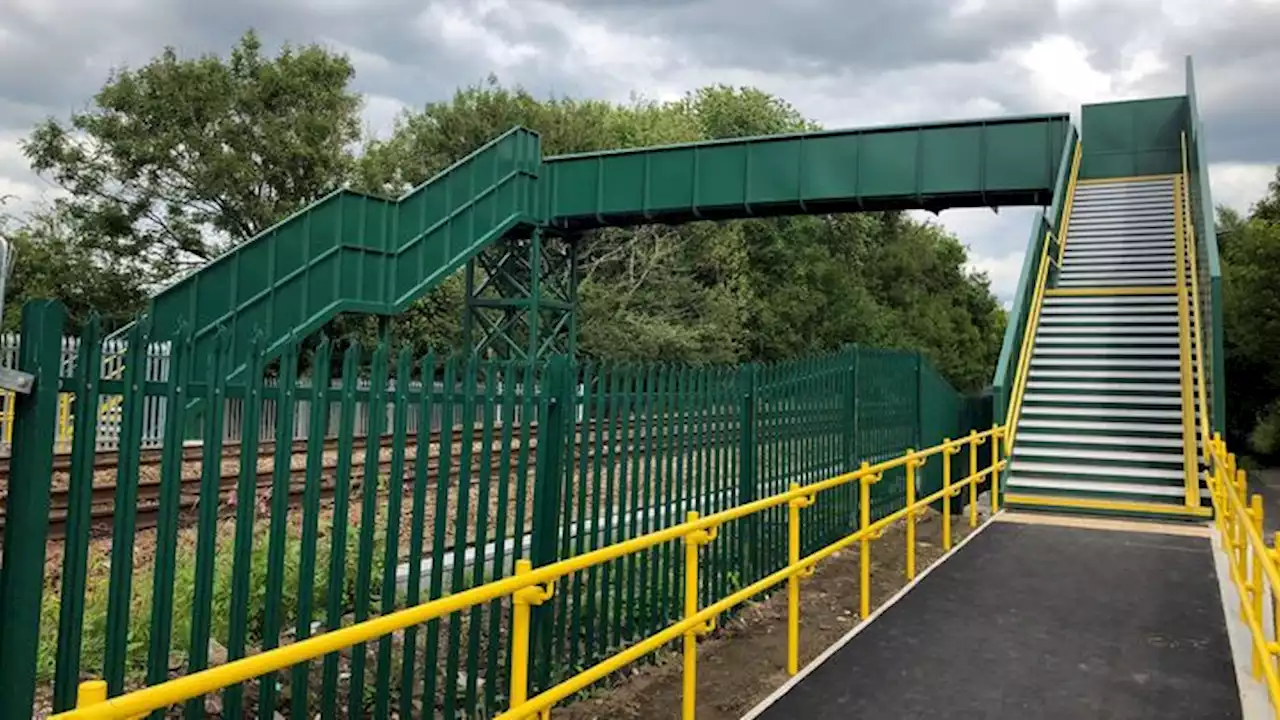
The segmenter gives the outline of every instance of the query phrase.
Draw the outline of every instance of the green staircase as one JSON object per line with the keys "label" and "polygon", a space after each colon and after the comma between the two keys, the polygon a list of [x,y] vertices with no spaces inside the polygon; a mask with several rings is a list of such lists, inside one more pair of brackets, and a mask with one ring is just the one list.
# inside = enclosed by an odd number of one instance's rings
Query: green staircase
{"label": "green staircase", "polygon": [[489,143],[397,200],[338,190],[162,290],[152,300],[150,314],[153,327],[172,330],[184,322],[192,333],[197,359],[211,352],[219,327],[227,330],[231,358],[244,363],[254,333],[262,332],[261,343],[268,356],[278,354],[291,339],[314,331],[338,313],[348,311],[385,315],[403,311],[412,302],[454,272],[483,247],[506,233],[540,224],[536,181],[542,158],[538,134],[517,127]]}
{"label": "green staircase", "polygon": [[1150,514],[1204,514],[1193,506],[1209,504],[1193,497],[1204,489],[1188,490],[1188,477],[1196,478],[1195,454],[1184,451],[1188,437],[1183,413],[1192,385],[1183,383],[1184,365],[1190,379],[1190,356],[1183,353],[1177,280],[1179,234],[1176,195],[1181,190],[1175,175],[1081,183],[1073,192],[1062,260],[1043,300],[1034,337],[1006,486],[1006,503],[1012,506],[1073,508]]}

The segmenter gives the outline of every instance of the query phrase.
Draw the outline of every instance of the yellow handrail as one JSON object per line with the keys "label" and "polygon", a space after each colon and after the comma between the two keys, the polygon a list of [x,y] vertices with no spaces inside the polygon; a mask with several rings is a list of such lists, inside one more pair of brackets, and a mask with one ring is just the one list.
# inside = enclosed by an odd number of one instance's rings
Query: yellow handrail
{"label": "yellow handrail", "polygon": [[[1016,437],[1017,426],[1026,385],[1032,351],[1044,298],[1046,293],[1050,261],[1049,246],[1053,235],[1051,231],[1046,233],[1038,268],[1035,287],[1024,332],[1016,375],[1014,389],[1004,423],[1009,431],[1005,441],[1010,450]],[[1070,212],[1078,179],[1078,174],[1081,155],[1081,145],[1077,143],[1073,157],[1065,203],[1058,230],[1059,251],[1058,262],[1060,267],[1069,228]]]}
{"label": "yellow handrail", "polygon": [[1195,229],[1192,219],[1189,190],[1189,172],[1186,133],[1181,135],[1183,216],[1177,220],[1184,226],[1184,240],[1190,267],[1192,326],[1195,340],[1194,365],[1196,372],[1195,382],[1199,412],[1199,422],[1201,457],[1208,459],[1210,429],[1205,376],[1206,372],[1203,361],[1203,343],[1204,339],[1201,328],[1201,314]]}
{"label": "yellow handrail", "polygon": [[[77,709],[51,716],[51,720],[111,720],[135,717],[417,625],[506,596],[513,596],[514,618],[512,629],[511,708],[497,717],[506,720],[535,716],[582,689],[682,636],[686,653],[684,718],[692,718],[696,671],[696,639],[713,628],[716,616],[784,581],[793,581],[798,594],[799,580],[811,573],[818,563],[857,543],[861,543],[862,617],[869,615],[869,542],[881,536],[886,526],[905,518],[912,518],[932,503],[958,496],[967,485],[971,490],[986,477],[992,477],[992,494],[996,493],[999,473],[1008,462],[999,455],[1005,427],[994,428],[874,464],[864,462],[858,470],[702,517],[692,512],[684,523],[537,568],[521,561],[512,576],[454,594],[107,700],[99,680],[83,682]],[[697,554],[700,547],[716,540],[716,530],[724,523],[784,505],[789,507],[789,565],[704,608],[697,609],[697,592],[686,592],[684,618],[532,698],[525,699],[527,692],[530,607],[549,599],[559,578],[668,542],[683,539],[686,544],[686,588],[696,588]],[[946,459],[967,446],[970,452],[970,475],[953,483],[948,474],[942,489],[917,500],[873,523],[869,521],[869,488],[888,471],[900,467],[919,467],[936,454]],[[861,500],[860,529],[802,558],[798,550],[800,510],[817,500],[818,494],[855,482],[859,483]],[[789,603],[788,669],[794,673],[798,666],[799,603]],[[976,473],[976,449],[990,438],[992,450],[990,466]]]}
{"label": "yellow handrail", "polygon": [[1184,501],[1187,508],[1196,508],[1200,506],[1200,496],[1196,450],[1195,413],[1193,398],[1190,340],[1190,314],[1186,276],[1184,234],[1181,219],[1183,209],[1182,178],[1175,175],[1174,182],[1175,279],[1177,301],[1179,344],[1179,366],[1181,411],[1183,431]]}

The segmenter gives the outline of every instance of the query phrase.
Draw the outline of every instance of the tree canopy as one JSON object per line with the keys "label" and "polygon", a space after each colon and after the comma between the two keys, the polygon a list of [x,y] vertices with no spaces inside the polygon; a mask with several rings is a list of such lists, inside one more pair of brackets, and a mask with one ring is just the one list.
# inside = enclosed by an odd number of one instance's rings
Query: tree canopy
{"label": "tree canopy", "polygon": [[[61,296],[79,314],[94,308],[128,314],[142,308],[148,291],[236,243],[244,242],[287,215],[339,186],[397,196],[516,124],[539,131],[546,155],[804,130],[818,127],[782,99],[750,87],[708,86],[669,103],[638,99],[625,103],[535,95],[492,78],[400,116],[388,137],[359,141],[360,97],[350,89],[355,70],[345,57],[319,46],[287,47],[268,57],[251,31],[224,57],[183,58],[168,48],[144,67],[114,72],[88,108],[64,122],[53,118],[36,127],[23,147],[34,168],[66,189],[68,197],[10,230],[21,243],[13,301],[40,295]],[[774,361],[858,343],[921,349],[959,387],[974,390],[989,381],[1006,320],[983,275],[967,270],[967,249],[941,226],[900,213],[868,213],[592,230],[580,239],[580,350],[593,358],[703,362]],[[420,350],[459,347],[463,284],[455,276],[395,320],[396,336]],[[334,323],[336,332],[372,333],[370,319],[344,316]]]}
{"label": "tree canopy", "polygon": [[1280,295],[1274,275],[1280,264],[1280,171],[1280,167],[1266,194],[1245,217],[1228,209],[1219,209],[1218,234],[1222,265],[1224,301],[1224,336],[1228,441],[1233,447],[1248,448],[1256,455],[1271,460],[1280,458]]}

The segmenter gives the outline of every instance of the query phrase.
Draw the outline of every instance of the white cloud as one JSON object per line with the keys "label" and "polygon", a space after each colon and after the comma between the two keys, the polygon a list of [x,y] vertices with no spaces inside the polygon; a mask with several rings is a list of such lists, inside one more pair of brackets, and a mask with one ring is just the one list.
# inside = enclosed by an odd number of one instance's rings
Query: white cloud
{"label": "white cloud", "polygon": [[368,134],[376,138],[385,138],[389,136],[394,127],[394,121],[401,112],[407,108],[406,104],[396,98],[375,94],[366,94],[363,98],[364,102],[361,113],[362,122]]}
{"label": "white cloud", "polygon": [[1210,184],[1214,204],[1227,206],[1246,213],[1253,204],[1267,193],[1268,183],[1276,178],[1276,168],[1274,164],[1218,163],[1209,166]]}
{"label": "white cloud", "polygon": [[1021,273],[1024,256],[1024,252],[1008,253],[1002,256],[986,257],[979,256],[971,258],[967,266],[969,270],[986,273],[991,282],[991,287],[999,302],[1006,308],[1010,307]]}

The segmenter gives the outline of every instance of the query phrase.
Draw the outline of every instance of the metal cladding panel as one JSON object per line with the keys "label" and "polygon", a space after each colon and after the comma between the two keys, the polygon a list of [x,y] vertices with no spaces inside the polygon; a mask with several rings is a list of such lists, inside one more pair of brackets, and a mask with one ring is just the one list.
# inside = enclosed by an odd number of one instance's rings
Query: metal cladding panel
{"label": "metal cladding panel", "polygon": [[982,130],[980,126],[936,130],[922,135],[922,157],[923,189],[925,193],[963,193],[982,184]]}
{"label": "metal cladding panel", "polygon": [[1181,171],[1181,134],[1187,127],[1187,99],[1183,96],[1090,105],[1084,106],[1082,112],[1082,132],[1083,154],[1081,168],[1081,179],[1090,179],[1176,173]]}
{"label": "metal cladding panel", "polygon": [[184,322],[192,329],[198,357],[210,350],[218,327],[226,327],[232,339],[232,357],[243,358],[254,333],[261,332],[269,356],[281,351],[292,333],[307,335],[343,309],[393,315],[449,275],[484,245],[519,226],[534,226],[541,220],[536,181],[542,158],[537,134],[517,127],[399,199],[379,198],[342,190],[331,194],[161,291],[152,301],[151,314],[157,337],[168,337]]}
{"label": "metal cladding panel", "polygon": [[1067,137],[1069,123],[1064,122],[1056,126],[1044,123],[1038,125],[1024,124],[998,126],[998,130],[989,130],[984,144],[985,178],[985,187],[988,191],[1013,190],[1031,186],[1037,186],[1041,183],[1052,192],[1058,161]]}
{"label": "metal cladding panel", "polygon": [[917,189],[917,175],[919,167],[919,134],[914,131],[884,133],[858,137],[854,140],[858,145],[859,157],[856,165],[858,186],[851,196],[864,197],[913,195]]}
{"label": "metal cladding panel", "polygon": [[634,224],[649,221],[677,223],[700,219],[885,209],[1048,204],[1053,187],[1054,172],[1070,124],[1066,114],[1029,117],[834,131],[718,141],[547,158],[546,165],[548,216],[553,224],[577,229]]}

